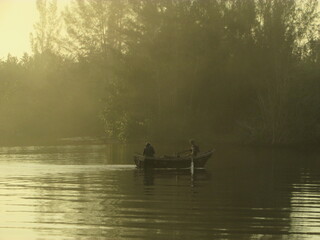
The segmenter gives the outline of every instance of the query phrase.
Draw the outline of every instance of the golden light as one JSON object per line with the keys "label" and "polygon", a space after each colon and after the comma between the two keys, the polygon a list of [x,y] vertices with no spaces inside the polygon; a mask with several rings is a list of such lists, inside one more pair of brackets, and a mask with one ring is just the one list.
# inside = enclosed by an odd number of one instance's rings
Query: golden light
{"label": "golden light", "polygon": [[[31,53],[30,40],[30,34],[33,30],[33,24],[37,21],[38,17],[38,13],[36,7],[36,0],[0,0],[0,59],[5,59],[9,53],[14,56],[21,57],[25,51],[26,52]],[[68,2],[71,0],[58,0],[58,7],[64,6]]]}
{"label": "golden light", "polygon": [[24,52],[30,52],[30,32],[32,32],[34,23],[37,18],[37,13],[35,5],[35,0],[0,0],[0,35],[1,33],[0,42],[0,58],[5,58],[9,53],[14,56],[22,56]]}

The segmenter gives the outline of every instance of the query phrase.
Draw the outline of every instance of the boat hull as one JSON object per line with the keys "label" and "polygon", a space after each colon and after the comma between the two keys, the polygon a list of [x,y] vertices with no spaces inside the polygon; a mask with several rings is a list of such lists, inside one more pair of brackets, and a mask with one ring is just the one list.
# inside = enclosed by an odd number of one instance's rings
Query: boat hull
{"label": "boat hull", "polygon": [[[134,156],[134,161],[137,167],[140,168],[178,168],[176,169],[190,168],[191,166],[192,157],[191,156],[181,157],[147,157],[137,154],[135,155]],[[210,151],[202,153],[199,154],[195,157],[193,157],[193,162],[194,168],[204,168],[204,167],[208,160],[212,155],[213,151]]]}

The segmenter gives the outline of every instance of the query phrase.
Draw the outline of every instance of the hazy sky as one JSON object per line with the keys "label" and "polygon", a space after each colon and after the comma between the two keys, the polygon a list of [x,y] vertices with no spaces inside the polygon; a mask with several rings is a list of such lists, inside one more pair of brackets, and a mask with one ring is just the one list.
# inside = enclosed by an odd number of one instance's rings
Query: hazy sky
{"label": "hazy sky", "polygon": [[[33,24],[37,21],[38,15],[36,8],[36,0],[0,0],[0,58],[5,58],[9,52],[10,54],[18,57],[22,56],[24,52],[31,52],[30,43],[30,34],[33,30]],[[58,4],[59,6],[69,1],[70,2],[72,0],[58,0]]]}
{"label": "hazy sky", "polygon": [[30,52],[30,46],[29,35],[33,28],[33,22],[35,21],[37,14],[35,7],[35,0],[0,0],[0,58],[6,57],[9,52],[13,55],[21,56],[25,51]]}

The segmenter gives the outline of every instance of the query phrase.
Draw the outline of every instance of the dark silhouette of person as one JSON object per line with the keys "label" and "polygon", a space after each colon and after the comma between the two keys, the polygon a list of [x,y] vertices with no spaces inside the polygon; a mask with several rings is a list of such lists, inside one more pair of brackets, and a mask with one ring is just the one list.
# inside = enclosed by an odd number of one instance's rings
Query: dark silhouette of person
{"label": "dark silhouette of person", "polygon": [[150,143],[146,143],[146,145],[143,151],[143,155],[147,157],[154,157],[155,151],[153,147]]}

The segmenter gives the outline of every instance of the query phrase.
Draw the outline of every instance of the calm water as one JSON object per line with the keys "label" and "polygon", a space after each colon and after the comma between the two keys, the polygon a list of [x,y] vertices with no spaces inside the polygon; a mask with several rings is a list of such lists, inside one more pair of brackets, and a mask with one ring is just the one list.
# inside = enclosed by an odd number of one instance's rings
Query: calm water
{"label": "calm water", "polygon": [[132,153],[138,150],[137,146],[123,145],[99,145],[71,146],[15,147],[0,148],[0,240],[23,239],[139,239],[253,239],[286,239],[291,240],[320,239],[320,154],[295,151],[262,149],[246,149],[226,147],[218,147],[215,154],[208,163],[205,170],[198,170],[192,178],[189,171],[172,171],[157,170],[146,172],[136,169],[132,163]]}

